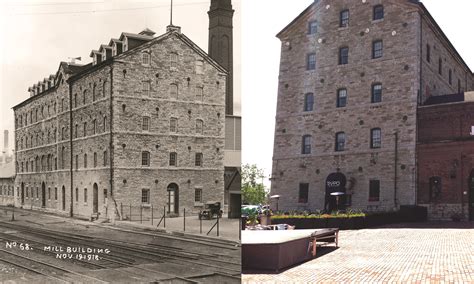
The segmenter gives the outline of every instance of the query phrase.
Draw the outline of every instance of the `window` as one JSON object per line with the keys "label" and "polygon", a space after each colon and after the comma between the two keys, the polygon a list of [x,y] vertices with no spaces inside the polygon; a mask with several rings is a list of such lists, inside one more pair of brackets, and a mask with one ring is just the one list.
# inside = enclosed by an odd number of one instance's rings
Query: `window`
{"label": "window", "polygon": [[79,190],[77,187],[75,190],[75,199],[77,203],[79,200]]}
{"label": "window", "polygon": [[51,189],[52,188],[48,187],[48,200],[51,200]]}
{"label": "window", "polygon": [[[65,138],[65,129],[63,126],[61,129],[61,140],[64,140]],[[36,135],[36,145],[38,145],[38,135]]]}
{"label": "window", "polygon": [[307,70],[315,70],[316,66],[316,55],[315,53],[311,53],[307,55]]}
{"label": "window", "polygon": [[345,144],[346,140],[345,133],[343,132],[339,132],[337,133],[336,134],[336,145],[335,150],[338,151],[344,151],[345,149]]}
{"label": "window", "polygon": [[149,65],[150,63],[150,54],[149,54],[145,52],[143,52],[142,55],[142,63],[145,65]]}
{"label": "window", "polygon": [[203,154],[201,153],[196,153],[195,156],[195,166],[200,167],[203,165]]}
{"label": "window", "polygon": [[177,68],[178,54],[174,53],[171,53],[170,56],[170,65],[171,69],[175,69]]}
{"label": "window", "polygon": [[299,190],[298,203],[306,203],[308,202],[309,188],[309,184],[307,183],[300,183],[299,186]]}
{"label": "window", "polygon": [[201,102],[203,101],[203,88],[201,87],[196,87],[195,89],[196,101]]}
{"label": "window", "polygon": [[144,116],[142,120],[142,130],[145,131],[149,131],[149,122],[150,118],[146,116]]}
{"label": "window", "polygon": [[87,122],[84,122],[83,125],[83,137],[87,136]]}
{"label": "window", "polygon": [[170,132],[176,133],[177,131],[178,123],[178,119],[176,118],[171,118],[170,121]]}
{"label": "window", "polygon": [[440,56],[439,60],[438,68],[438,72],[441,76],[442,74],[442,59]]}
{"label": "window", "polygon": [[201,135],[203,134],[203,120],[199,119],[197,119],[196,122],[196,134]]}
{"label": "window", "polygon": [[84,90],[83,95],[83,104],[85,105],[86,104],[87,90]]}
{"label": "window", "polygon": [[87,188],[84,188],[84,203],[87,203],[88,196],[87,195]]}
{"label": "window", "polygon": [[75,158],[75,169],[78,170],[78,155],[76,155]]}
{"label": "window", "polygon": [[317,32],[317,27],[318,29],[317,23],[316,21],[312,21],[308,23],[308,34],[316,34]]}
{"label": "window", "polygon": [[348,64],[349,47],[343,47],[339,49],[339,65],[343,65]]}
{"label": "window", "polygon": [[382,101],[382,84],[378,83],[372,85],[372,89],[371,102],[374,103],[378,103]]}
{"label": "window", "polygon": [[103,121],[103,132],[107,131],[106,130],[107,124],[107,118],[108,117],[104,116]]}
{"label": "window", "polygon": [[347,103],[347,90],[345,89],[339,89],[337,93],[337,107],[345,107]]}
{"label": "window", "polygon": [[97,132],[97,122],[95,118],[92,123],[93,125],[93,133],[91,134],[95,135]]}
{"label": "window", "polygon": [[340,27],[347,27],[349,24],[349,10],[344,10],[340,12]]}
{"label": "window", "polygon": [[448,76],[449,84],[452,85],[452,71],[453,70],[449,69]]}
{"label": "window", "polygon": [[304,111],[313,111],[314,101],[314,97],[313,93],[306,93],[304,99]]}
{"label": "window", "polygon": [[58,200],[58,190],[56,186],[55,189],[55,200]]}
{"label": "window", "polygon": [[65,106],[64,98],[62,98],[61,101],[61,112],[64,112],[64,104]]}
{"label": "window", "polygon": [[78,124],[75,124],[75,130],[74,137],[77,138],[78,138]]}
{"label": "window", "polygon": [[373,9],[373,20],[379,20],[384,18],[384,9],[383,5],[375,5]]}
{"label": "window", "polygon": [[143,95],[148,96],[150,95],[150,90],[151,86],[149,85],[151,85],[149,81],[144,81],[143,83],[142,81]]}
{"label": "window", "polygon": [[201,60],[197,60],[195,64],[196,64],[195,66],[195,70],[196,74],[200,75],[203,74],[204,74],[203,66],[204,62]]}
{"label": "window", "polygon": [[172,152],[171,154],[170,152],[170,156],[169,165],[172,166],[177,166],[177,154],[176,152]]}
{"label": "window", "polygon": [[195,202],[198,203],[202,203],[202,189],[200,188],[195,188]]}
{"label": "window", "polygon": [[379,201],[380,195],[380,181],[378,180],[370,180],[369,183],[369,201]]}
{"label": "window", "polygon": [[371,144],[371,148],[381,148],[381,129],[379,128],[373,128],[375,129],[371,129],[371,141],[370,146]]}
{"label": "window", "polygon": [[178,85],[176,84],[171,84],[170,87],[169,91],[170,99],[178,99]]}
{"label": "window", "polygon": [[311,135],[304,135],[302,138],[302,148],[301,153],[304,154],[311,154]]}
{"label": "window", "polygon": [[105,97],[107,93],[107,81],[104,81],[103,84],[102,93],[103,91],[103,96]]}
{"label": "window", "polygon": [[150,152],[144,151],[142,153],[142,166],[150,166]]}
{"label": "window", "polygon": [[97,154],[98,153],[94,152],[93,157],[93,163],[94,167],[97,167]]}
{"label": "window", "polygon": [[383,42],[380,40],[376,40],[378,41],[374,41],[373,44],[372,57],[373,59],[380,58],[383,56]]}
{"label": "window", "polygon": [[150,204],[150,190],[148,189],[142,189],[142,193],[141,200],[142,204]]}
{"label": "window", "polygon": [[84,163],[83,161],[84,168],[87,168],[88,165],[87,164],[88,160],[87,162],[87,154],[84,154]]}
{"label": "window", "polygon": [[94,83],[92,93],[92,101],[95,102],[96,98],[96,83]]}
{"label": "window", "polygon": [[76,109],[77,105],[77,94],[78,93],[74,94],[74,106]]}
{"label": "window", "polygon": [[428,43],[426,46],[426,61],[429,62],[430,62],[431,58],[431,47]]}
{"label": "window", "polygon": [[107,166],[107,151],[104,151],[103,154],[103,166]]}

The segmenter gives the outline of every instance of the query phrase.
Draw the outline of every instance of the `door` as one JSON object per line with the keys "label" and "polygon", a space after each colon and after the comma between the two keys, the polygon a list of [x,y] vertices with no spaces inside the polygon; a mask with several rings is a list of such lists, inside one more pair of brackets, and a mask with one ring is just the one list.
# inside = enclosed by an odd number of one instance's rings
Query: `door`
{"label": "door", "polygon": [[65,192],[65,188],[63,185],[62,190],[62,210],[65,211],[66,209],[66,199]]}
{"label": "door", "polygon": [[474,170],[472,170],[469,180],[469,219],[470,221],[474,221]]}
{"label": "door", "polygon": [[21,186],[21,204],[24,205],[25,194],[24,187],[24,183],[22,183]]}
{"label": "door", "polygon": [[96,183],[94,183],[93,188],[93,213],[98,213],[98,187]]}
{"label": "door", "polygon": [[179,189],[177,185],[178,184],[173,183],[169,185],[167,189],[168,193],[168,213],[172,213],[179,214]]}
{"label": "door", "polygon": [[42,186],[42,207],[45,208],[46,206],[46,191],[45,184],[43,181]]}

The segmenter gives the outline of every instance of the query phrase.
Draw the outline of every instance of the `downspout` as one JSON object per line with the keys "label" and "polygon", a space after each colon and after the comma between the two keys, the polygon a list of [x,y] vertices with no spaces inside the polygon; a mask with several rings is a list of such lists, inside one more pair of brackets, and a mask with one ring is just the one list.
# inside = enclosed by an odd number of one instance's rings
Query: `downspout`
{"label": "downspout", "polygon": [[121,220],[123,218],[120,214],[117,203],[114,197],[113,183],[114,179],[114,167],[113,165],[114,159],[113,132],[113,114],[114,116],[113,109],[113,64],[111,64],[110,67],[110,96],[109,113],[110,111],[109,127],[110,131],[109,132],[109,155],[110,177],[110,195],[112,200],[113,200],[115,208],[115,213],[118,215]]}
{"label": "downspout", "polygon": [[419,82],[419,98],[417,102],[415,114],[416,114],[415,119],[415,133],[416,131],[415,140],[415,173],[414,196],[414,205],[418,205],[417,194],[418,190],[419,174],[418,153],[419,133],[418,128],[419,114],[418,107],[422,104],[423,98],[423,28],[422,23],[423,25],[423,19],[421,13],[420,14],[420,59]]}
{"label": "downspout", "polygon": [[395,210],[398,206],[397,195],[397,185],[398,167],[398,130],[396,130],[394,134],[395,136],[395,148],[394,167],[395,165],[394,172],[394,206]]}
{"label": "downspout", "polygon": [[67,85],[69,85],[69,114],[70,124],[69,122],[70,132],[69,138],[70,146],[70,217],[73,217],[73,165],[73,143],[72,139],[73,135],[73,125],[72,104],[72,82],[71,82]]}

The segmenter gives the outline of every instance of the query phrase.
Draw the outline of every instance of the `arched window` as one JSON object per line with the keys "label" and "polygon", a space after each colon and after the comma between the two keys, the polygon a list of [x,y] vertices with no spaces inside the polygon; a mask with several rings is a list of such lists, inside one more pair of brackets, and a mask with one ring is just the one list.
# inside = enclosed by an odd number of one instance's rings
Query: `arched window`
{"label": "arched window", "polygon": [[87,155],[85,152],[84,157],[84,163],[83,161],[84,168],[87,168],[88,167],[88,163],[86,162],[88,162]]}
{"label": "arched window", "polygon": [[311,154],[311,135],[304,135],[302,138],[302,148],[301,153],[304,154]]}
{"label": "arched window", "polygon": [[85,105],[87,101],[88,91],[89,90],[84,90],[83,93],[83,105]]}
{"label": "arched window", "polygon": [[97,167],[97,154],[98,153],[94,152],[93,156],[94,162],[93,160],[94,166],[94,168]]}
{"label": "arched window", "polygon": [[92,95],[92,101],[95,102],[96,98],[96,83],[93,84]]}
{"label": "arched window", "polygon": [[201,135],[203,134],[203,120],[199,119],[197,119],[196,122],[196,134]]}

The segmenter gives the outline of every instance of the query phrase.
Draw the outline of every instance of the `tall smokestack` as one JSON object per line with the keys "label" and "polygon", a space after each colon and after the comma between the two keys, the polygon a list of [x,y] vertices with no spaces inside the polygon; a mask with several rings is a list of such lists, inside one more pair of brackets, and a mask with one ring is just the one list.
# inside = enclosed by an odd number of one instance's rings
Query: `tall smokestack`
{"label": "tall smokestack", "polygon": [[232,8],[231,0],[211,0],[211,5],[208,13],[209,17],[209,47],[208,51],[209,55],[226,69],[229,74],[226,83],[226,115],[233,115],[233,23],[232,25],[234,11]]}
{"label": "tall smokestack", "polygon": [[4,151],[7,152],[8,152],[9,136],[9,132],[8,130],[4,130]]}

